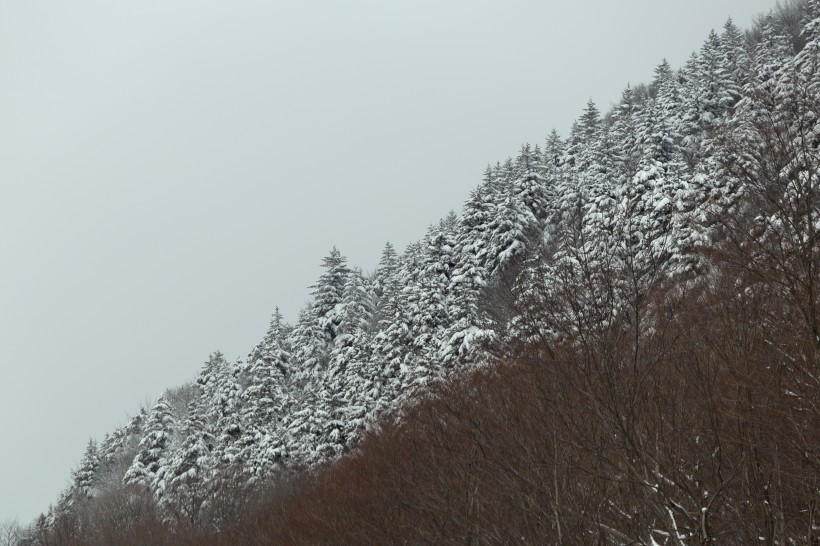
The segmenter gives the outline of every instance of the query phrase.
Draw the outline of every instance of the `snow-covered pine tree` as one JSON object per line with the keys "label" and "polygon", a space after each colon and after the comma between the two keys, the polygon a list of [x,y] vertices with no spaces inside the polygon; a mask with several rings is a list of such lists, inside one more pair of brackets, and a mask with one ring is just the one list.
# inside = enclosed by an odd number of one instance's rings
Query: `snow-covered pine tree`
{"label": "snow-covered pine tree", "polygon": [[211,354],[202,367],[196,382],[195,394],[188,404],[187,414],[179,431],[180,442],[168,457],[165,465],[155,473],[151,486],[160,500],[161,507],[177,521],[183,521],[191,525],[199,525],[199,515],[208,497],[204,494],[209,482],[213,480],[235,460],[241,448],[239,441],[242,434],[240,389],[237,378],[241,363],[234,365],[228,362],[222,353],[218,351]]}
{"label": "snow-covered pine tree", "polygon": [[403,290],[404,297],[410,311],[409,330],[410,345],[402,361],[401,372],[402,391],[406,393],[415,388],[424,385],[429,379],[438,375],[440,366],[439,356],[445,331],[449,323],[449,295],[448,290],[452,273],[455,263],[453,229],[452,222],[443,221],[437,226],[430,226],[424,241],[425,246],[419,256],[418,273],[414,282],[408,283]]}
{"label": "snow-covered pine tree", "polygon": [[368,408],[374,407],[375,403],[371,396],[373,386],[370,366],[371,354],[370,350],[371,338],[376,326],[374,322],[375,306],[375,293],[360,269],[354,268],[348,277],[339,309],[339,326],[324,386],[324,397],[328,402],[331,419],[326,428],[324,442],[336,445],[335,450],[339,452],[354,444],[362,427]]}
{"label": "snow-covered pine tree", "polygon": [[700,114],[699,119],[702,129],[707,130],[711,129],[718,120],[724,117],[733,105],[738,94],[739,86],[730,72],[732,68],[726,64],[733,60],[725,49],[724,45],[716,32],[712,31],[700,51],[694,80],[696,84],[695,90],[695,100]]}
{"label": "snow-covered pine tree", "polygon": [[354,363],[360,364],[368,358],[366,350],[369,345],[369,335],[374,330],[375,294],[360,268],[354,268],[348,276],[337,312],[338,326],[328,369],[330,377],[340,377],[346,375],[348,367]]}
{"label": "snow-covered pine tree", "polygon": [[495,205],[495,215],[488,227],[489,236],[488,263],[487,267],[492,277],[500,274],[503,269],[521,259],[525,254],[528,242],[532,237],[538,226],[538,221],[530,209],[510,187]]}
{"label": "snow-covered pine tree", "polygon": [[177,427],[176,419],[167,402],[165,392],[150,411],[144,427],[144,435],[138,446],[139,450],[123,479],[124,484],[137,484],[151,487],[158,472],[166,466],[168,462],[166,457],[174,439]]}
{"label": "snow-covered pine tree", "polygon": [[730,18],[724,25],[720,38],[720,51],[723,67],[726,73],[727,92],[731,97],[733,106],[741,97],[742,91],[748,81],[748,75],[750,63],[750,59],[746,41],[741,31]]}
{"label": "snow-covered pine tree", "polygon": [[373,277],[372,287],[376,300],[376,306],[383,297],[389,280],[394,275],[398,267],[399,259],[394,247],[390,242],[386,242],[381,257]]}
{"label": "snow-covered pine tree", "polygon": [[350,270],[347,264],[347,260],[334,246],[328,255],[322,261],[323,272],[315,285],[312,286],[312,301],[300,319],[292,334],[292,343],[294,347],[294,359],[298,368],[297,374],[300,380],[305,381],[326,368],[334,340],[337,334],[339,319],[337,315],[337,307],[341,302],[344,289]]}
{"label": "snow-covered pine tree", "polygon": [[545,167],[542,161],[542,155],[537,146],[533,149],[526,143],[521,149],[515,163],[514,179],[512,181],[513,190],[524,205],[528,207],[536,219],[541,222],[545,220],[551,199],[551,184],[545,177]]}
{"label": "snow-covered pine tree", "polygon": [[271,320],[269,328],[264,338],[251,352],[245,374],[249,383],[241,396],[243,403],[239,420],[242,424],[242,435],[235,444],[238,460],[245,472],[254,477],[264,477],[284,454],[282,450],[275,447],[277,430],[285,417],[289,407],[286,374],[290,373],[290,353],[288,343],[289,326],[285,323],[277,306]]}
{"label": "snow-covered pine tree", "polygon": [[97,444],[94,439],[89,439],[83,456],[78,467],[73,473],[73,479],[72,488],[75,492],[78,498],[91,498],[94,496],[97,482],[97,475],[100,465],[100,458]]}
{"label": "snow-covered pine tree", "polygon": [[160,505],[177,523],[184,522],[188,525],[195,526],[201,523],[199,515],[207,499],[204,494],[214,466],[215,437],[210,431],[205,415],[206,409],[201,398],[191,401],[189,411],[180,431],[182,442],[166,465],[157,472],[152,487],[160,499]]}
{"label": "snow-covered pine tree", "polygon": [[288,374],[291,355],[287,342],[289,334],[292,328],[285,322],[278,305],[274,311],[267,331],[262,340],[248,354],[246,367],[249,374],[253,375],[258,367],[268,367],[272,364],[278,366],[282,374]]}
{"label": "snow-covered pine tree", "polygon": [[622,93],[621,98],[612,114],[612,125],[610,130],[612,138],[618,148],[618,160],[614,168],[620,173],[634,173],[637,169],[641,154],[641,139],[639,132],[637,114],[640,110],[635,91],[629,85]]}
{"label": "snow-covered pine tree", "polygon": [[410,286],[418,283],[422,253],[421,243],[412,243],[402,256],[395,274],[388,278],[379,311],[378,331],[371,341],[371,364],[368,371],[373,387],[372,397],[377,401],[374,415],[390,407],[401,391],[401,369],[405,357],[409,352],[413,340],[411,326],[414,312],[407,298]]}
{"label": "snow-covered pine tree", "polygon": [[101,488],[113,487],[122,483],[124,475],[131,464],[136,454],[148,413],[147,409],[141,408],[139,412],[124,426],[117,428],[110,434],[106,435],[104,439],[99,445],[99,453],[100,465],[96,474]]}
{"label": "snow-covered pine tree", "polygon": [[464,206],[459,228],[456,233],[454,244],[455,267],[450,277],[448,289],[450,296],[448,314],[450,318],[448,327],[444,335],[444,343],[440,356],[443,365],[452,368],[458,363],[475,360],[477,350],[481,344],[492,339],[492,332],[484,329],[485,321],[481,321],[478,303],[481,291],[486,285],[488,275],[485,267],[489,258],[490,236],[490,225],[495,213],[495,204],[492,199],[490,184],[486,181],[472,191]]}

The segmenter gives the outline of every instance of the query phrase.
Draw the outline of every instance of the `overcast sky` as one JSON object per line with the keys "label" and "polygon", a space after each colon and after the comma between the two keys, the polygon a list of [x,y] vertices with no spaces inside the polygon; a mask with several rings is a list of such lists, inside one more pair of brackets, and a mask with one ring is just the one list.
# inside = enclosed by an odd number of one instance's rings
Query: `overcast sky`
{"label": "overcast sky", "polygon": [[0,521],[18,516],[25,523],[57,499],[90,436],[99,439],[168,387],[192,380],[210,351],[220,349],[230,357],[244,356],[263,334],[276,304],[292,323],[320,272],[320,261],[334,244],[353,264],[372,271],[387,240],[401,248],[422,236],[428,225],[460,206],[489,163],[514,155],[524,141],[541,144],[553,126],[564,136],[590,97],[606,111],[628,83],[647,82],[664,56],[676,67],[731,15],[744,28],[755,14],[772,7],[774,0],[588,0],[584,2],[533,0],[324,0],[260,1],[160,0],[0,0],[0,404]]}

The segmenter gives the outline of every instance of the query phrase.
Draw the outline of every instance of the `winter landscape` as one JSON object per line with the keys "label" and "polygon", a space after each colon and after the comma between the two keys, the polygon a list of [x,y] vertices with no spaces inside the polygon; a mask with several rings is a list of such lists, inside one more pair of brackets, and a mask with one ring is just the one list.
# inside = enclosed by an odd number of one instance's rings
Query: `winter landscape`
{"label": "winter landscape", "polygon": [[127,423],[88,443],[65,488],[36,521],[4,525],[0,545],[159,544],[431,544],[781,545],[820,544],[820,0],[794,0],[778,5],[744,29],[730,21],[710,33],[681,67],[660,61],[650,82],[628,85],[610,108],[588,101],[565,137],[554,130],[541,142],[522,145],[514,157],[491,163],[460,209],[432,224],[404,249],[387,243],[373,272],[360,269],[336,246],[318,257],[322,270],[311,286],[309,302],[291,324],[276,307],[267,326],[260,324],[258,342],[240,360],[213,351],[190,382],[169,388],[149,404],[135,408]]}

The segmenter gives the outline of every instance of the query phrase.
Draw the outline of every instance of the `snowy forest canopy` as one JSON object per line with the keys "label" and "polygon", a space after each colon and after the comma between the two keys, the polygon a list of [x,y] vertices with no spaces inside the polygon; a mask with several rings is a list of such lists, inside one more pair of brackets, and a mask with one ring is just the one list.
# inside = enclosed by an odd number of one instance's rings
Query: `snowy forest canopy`
{"label": "snowy forest canopy", "polygon": [[[376,271],[366,275],[333,247],[295,325],[286,323],[277,308],[263,337],[244,360],[229,362],[219,351],[210,355],[193,383],[168,390],[124,426],[89,445],[66,490],[44,516],[15,535],[19,544],[83,544],[152,531],[134,543],[179,543],[173,532],[214,537],[234,534],[253,499],[281,503],[339,479],[334,467],[356,473],[356,458],[388,453],[378,439],[400,445],[420,435],[415,427],[451,423],[442,435],[464,452],[497,450],[498,460],[577,474],[590,501],[548,471],[510,489],[510,499],[531,487],[541,519],[537,525],[519,516],[495,520],[475,507],[436,528],[428,512],[402,529],[420,542],[506,544],[512,528],[535,543],[666,544],[726,543],[809,544],[820,538],[820,245],[820,1],[784,3],[745,32],[729,21],[678,69],[660,62],[650,83],[626,88],[614,108],[604,113],[590,100],[565,139],[553,131],[542,144],[524,144],[516,156],[490,166],[461,209],[428,228],[423,238],[401,251],[386,243]],[[518,422],[502,408],[517,407],[526,394],[540,401],[518,409],[549,430]],[[281,542],[332,543],[297,526],[291,535],[276,535]],[[511,454],[483,436],[490,430],[499,437],[517,430],[505,443]],[[737,426],[735,440],[723,440],[719,424]],[[536,368],[539,377],[519,383],[521,370]],[[761,382],[739,386],[738,369]],[[484,505],[510,501],[485,493]],[[316,475],[329,477],[307,485],[292,485]],[[428,461],[447,469],[455,458]],[[549,461],[527,457],[529,445]],[[605,474],[608,485],[584,479]],[[508,422],[492,425],[493,415],[507,416]],[[556,455],[565,449],[579,465]],[[451,485],[478,493],[479,485]],[[375,540],[390,544],[402,533]],[[474,431],[469,442],[455,431]],[[440,420],[424,421],[434,408]],[[772,441],[782,450],[770,455]]]}

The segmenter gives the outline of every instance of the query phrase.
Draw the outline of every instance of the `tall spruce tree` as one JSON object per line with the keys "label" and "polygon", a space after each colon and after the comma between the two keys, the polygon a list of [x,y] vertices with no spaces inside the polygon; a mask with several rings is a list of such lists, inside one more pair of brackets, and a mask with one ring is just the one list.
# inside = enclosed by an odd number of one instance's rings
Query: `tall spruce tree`
{"label": "tall spruce tree", "polygon": [[124,483],[152,486],[157,475],[168,463],[167,457],[176,434],[177,422],[167,401],[165,392],[163,394],[148,414],[144,430],[144,435],[138,446],[139,450],[123,479]]}

